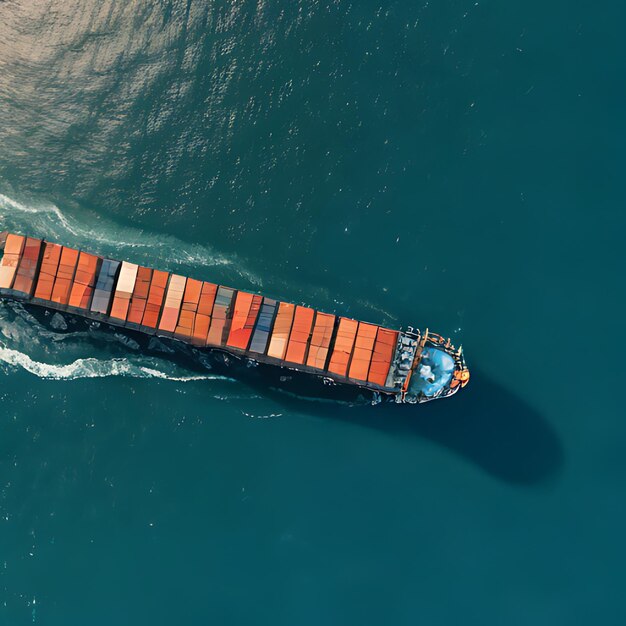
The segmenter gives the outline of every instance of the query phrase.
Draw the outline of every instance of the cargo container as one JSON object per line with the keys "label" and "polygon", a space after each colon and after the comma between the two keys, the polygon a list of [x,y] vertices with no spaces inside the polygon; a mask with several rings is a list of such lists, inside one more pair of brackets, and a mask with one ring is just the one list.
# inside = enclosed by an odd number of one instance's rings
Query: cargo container
{"label": "cargo container", "polygon": [[294,379],[312,381],[330,389],[367,393],[374,404],[383,399],[412,404],[450,396],[469,383],[469,374],[461,348],[456,349],[449,340],[427,330],[421,331],[411,327],[396,330],[251,293],[216,284],[140,266],[129,261],[117,261],[65,246],[21,235],[0,232],[0,297],[17,301],[28,307],[71,315],[87,324],[103,325],[148,339],[168,342],[170,351],[185,350],[206,364],[219,362],[224,365],[242,364],[248,369],[257,367],[274,373],[274,379],[282,383]]}

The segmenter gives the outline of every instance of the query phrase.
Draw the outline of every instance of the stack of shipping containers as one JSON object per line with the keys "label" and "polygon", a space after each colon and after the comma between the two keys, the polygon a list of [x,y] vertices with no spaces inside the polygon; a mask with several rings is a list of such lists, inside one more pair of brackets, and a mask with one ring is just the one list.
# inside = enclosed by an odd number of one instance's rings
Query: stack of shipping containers
{"label": "stack of shipping containers", "polygon": [[113,318],[126,321],[130,305],[130,302],[134,288],[138,270],[138,265],[124,261],[121,266],[112,303],[110,315]]}
{"label": "stack of shipping containers", "polygon": [[158,323],[165,292],[169,277],[169,273],[157,270],[153,271],[144,314],[142,320],[142,325],[150,329],[155,329]]}
{"label": "stack of shipping containers", "polygon": [[36,272],[42,243],[39,239],[27,238],[25,242],[24,248],[13,286],[14,290],[25,294],[31,297],[33,290],[36,276]]}
{"label": "stack of shipping containers", "polygon": [[211,316],[217,291],[217,285],[205,282],[203,283],[197,310],[194,321],[194,326],[192,338],[192,344],[199,346],[205,346],[211,322]]}
{"label": "stack of shipping containers", "polygon": [[64,306],[68,304],[71,287],[75,272],[79,254],[78,250],[66,247],[63,247],[54,283],[51,300],[56,303]]}
{"label": "stack of shipping containers", "polygon": [[146,306],[152,275],[152,269],[144,267],[138,267],[135,284],[131,298],[127,318],[127,326],[130,328],[139,329],[142,321]]}
{"label": "stack of shipping containers", "polygon": [[95,256],[81,251],[79,256],[73,284],[71,290],[69,300],[69,306],[81,309],[87,309],[91,303],[99,258]]}
{"label": "stack of shipping containers", "polygon": [[258,317],[258,321],[252,337],[249,350],[256,353],[265,354],[271,328],[276,310],[277,304],[275,300],[268,298],[264,298],[262,306]]}
{"label": "stack of shipping containers", "polygon": [[86,311],[108,317],[112,322],[133,329],[175,337],[199,347],[221,347],[250,354],[254,358],[309,368],[337,377],[381,387],[391,387],[388,378],[398,339],[398,332],[374,325],[315,311],[308,307],[282,302],[249,293],[124,262],[105,259],[70,248],[8,233],[0,266],[0,289],[10,289],[43,302],[48,302],[63,310]]}
{"label": "stack of shipping containers", "polygon": [[234,294],[234,290],[223,286],[219,286],[215,299],[211,324],[207,338],[207,345],[220,346],[224,345],[224,340],[228,333],[229,329],[228,327],[229,315]]}
{"label": "stack of shipping containers", "polygon": [[35,292],[35,298],[48,301],[51,300],[54,283],[62,251],[62,246],[46,242],[44,245],[44,251]]}
{"label": "stack of shipping containers", "polygon": [[91,311],[95,313],[99,313],[107,316],[115,283],[115,278],[120,267],[120,262],[107,259],[104,259],[102,262],[91,304]]}
{"label": "stack of shipping containers", "polygon": [[190,339],[193,333],[195,319],[200,299],[202,288],[202,282],[194,279],[187,279],[179,317],[175,332],[175,337],[186,340]]}
{"label": "stack of shipping containers", "polygon": [[255,323],[259,313],[262,300],[261,296],[255,295],[245,292],[239,291],[237,294],[230,330],[226,346],[243,350],[247,350]]}
{"label": "stack of shipping containers", "polygon": [[295,311],[292,329],[285,357],[285,361],[300,365],[304,364],[313,324],[315,313],[313,309],[301,306],[297,306]]}
{"label": "stack of shipping containers", "polygon": [[325,369],[330,345],[335,324],[335,315],[318,312],[315,319],[314,329],[311,337],[309,350],[306,364],[310,367],[323,370]]}
{"label": "stack of shipping containers", "polygon": [[286,352],[295,310],[295,306],[289,303],[281,302],[279,306],[270,341],[267,351],[267,356],[280,360],[284,358]]}
{"label": "stack of shipping containers", "polygon": [[10,289],[13,284],[24,246],[25,238],[22,236],[12,234],[8,234],[5,244],[4,250],[4,254],[0,268],[0,288]]}
{"label": "stack of shipping containers", "polygon": [[169,333],[173,333],[176,328],[185,288],[186,278],[179,275],[171,275],[168,286],[159,324],[159,330]]}

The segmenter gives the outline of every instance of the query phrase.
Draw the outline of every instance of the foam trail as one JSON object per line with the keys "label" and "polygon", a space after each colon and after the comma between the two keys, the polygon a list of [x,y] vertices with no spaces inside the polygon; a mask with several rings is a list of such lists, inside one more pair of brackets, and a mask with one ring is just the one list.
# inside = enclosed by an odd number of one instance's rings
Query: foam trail
{"label": "foam trail", "polygon": [[0,360],[7,368],[22,369],[42,379],[55,380],[71,380],[119,376],[135,378],[155,378],[177,382],[188,382],[204,380],[234,380],[225,377],[213,375],[202,375],[174,376],[158,370],[137,364],[125,358],[118,358],[107,360],[101,360],[94,358],[78,359],[69,364],[57,365],[40,362],[33,359],[20,351],[0,346]]}
{"label": "foam trail", "polygon": [[249,413],[244,411],[241,411],[242,414],[247,417],[254,419],[268,419],[282,417],[284,413],[273,413],[261,415]]}
{"label": "foam trail", "polygon": [[[77,217],[69,211],[62,210],[53,203],[36,200],[18,201],[0,192],[0,230],[14,230],[60,243],[74,246],[103,255],[110,255],[114,258],[127,259],[153,267],[201,276],[197,268],[212,268],[211,281],[228,284],[236,276],[248,282],[250,289],[258,292],[263,288],[264,282],[261,277],[248,269],[243,261],[235,255],[228,256],[217,252],[206,245],[190,244],[170,235],[159,233],[152,233],[136,228],[120,225],[81,207]],[[326,309],[346,313],[345,304],[335,300],[326,288],[315,288],[299,283],[291,286],[293,301],[310,302],[316,301],[326,305]],[[386,321],[398,321],[394,315],[367,301],[359,301],[360,305],[370,309]],[[284,289],[283,283],[273,283],[276,291]]]}
{"label": "foam trail", "polygon": [[92,249],[97,248],[100,253],[120,253],[120,249],[131,248],[135,258],[139,255],[154,262],[155,258],[166,264],[189,264],[206,267],[224,267],[237,273],[255,285],[261,286],[261,279],[244,268],[240,260],[235,257],[230,258],[211,250],[208,246],[187,243],[173,236],[155,233],[150,234],[140,229],[118,225],[99,216],[93,215],[93,224],[84,223],[64,212],[52,203],[40,203],[36,206],[24,204],[0,192],[0,225],[3,229],[24,231],[31,235],[77,246]]}
{"label": "foam trail", "polygon": [[79,234],[74,230],[61,211],[54,205],[49,205],[46,207],[34,208],[36,207],[29,207],[14,200],[3,194],[0,194],[0,209],[29,214],[48,214],[56,216],[59,222],[66,230],[75,235]]}

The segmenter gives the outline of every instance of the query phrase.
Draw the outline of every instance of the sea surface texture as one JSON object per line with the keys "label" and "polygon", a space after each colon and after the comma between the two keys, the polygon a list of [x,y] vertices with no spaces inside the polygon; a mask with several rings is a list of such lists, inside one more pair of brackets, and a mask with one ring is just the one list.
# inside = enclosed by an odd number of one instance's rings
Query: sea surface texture
{"label": "sea surface texture", "polygon": [[276,626],[549,626],[626,625],[626,464],[624,282],[626,92],[625,3],[564,2],[305,0],[9,0],[0,2],[0,227],[389,326],[425,326],[462,344],[473,376],[468,388],[451,399],[419,407],[347,406],[305,400],[139,352],[116,336],[44,330],[18,306],[0,303],[0,624],[7,626],[215,625]]}

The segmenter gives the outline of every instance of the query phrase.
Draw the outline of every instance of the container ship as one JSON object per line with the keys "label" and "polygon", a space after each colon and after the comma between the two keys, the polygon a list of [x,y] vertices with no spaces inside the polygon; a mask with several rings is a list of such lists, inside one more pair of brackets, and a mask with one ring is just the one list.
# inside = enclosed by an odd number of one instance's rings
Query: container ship
{"label": "container ship", "polygon": [[277,385],[293,389],[306,389],[306,395],[340,398],[357,396],[375,404],[383,400],[414,404],[451,396],[469,382],[469,371],[465,364],[462,348],[456,349],[449,340],[427,330],[395,330],[232,288],[138,265],[130,262],[110,259],[45,240],[4,232],[0,236],[0,298],[19,302],[31,312],[37,312],[67,329],[66,320],[122,333],[150,349],[189,354],[209,368],[221,367],[230,371],[238,365],[241,372],[259,371]]}

